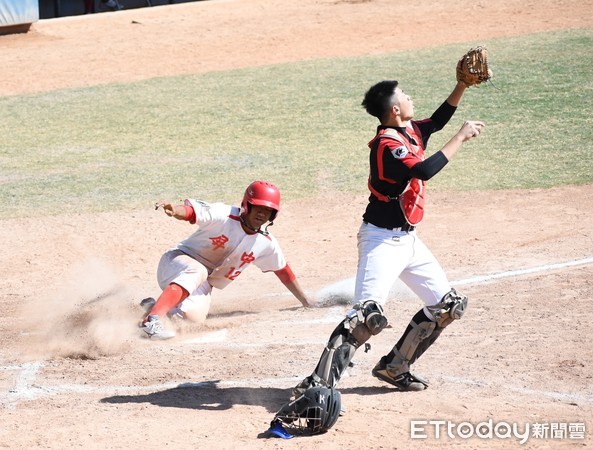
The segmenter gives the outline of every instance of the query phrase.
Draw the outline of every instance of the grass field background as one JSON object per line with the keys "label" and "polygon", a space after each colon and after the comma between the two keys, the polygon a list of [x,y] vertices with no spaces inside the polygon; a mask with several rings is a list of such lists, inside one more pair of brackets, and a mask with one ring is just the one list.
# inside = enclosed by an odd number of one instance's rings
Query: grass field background
{"label": "grass field background", "polygon": [[[416,104],[416,118],[428,117],[448,95],[453,87],[455,62],[472,44],[458,44],[417,51],[396,52],[373,57],[321,60],[187,76],[161,78],[140,82],[61,90],[35,95],[0,98],[0,197],[2,218],[62,213],[65,209],[86,212],[149,207],[158,198],[177,200],[187,197],[236,203],[245,186],[254,179],[266,179],[279,185],[286,201],[334,191],[366,195],[367,145],[378,123],[359,106],[366,89],[381,79],[397,79]],[[442,132],[432,136],[427,153],[437,151],[467,119],[486,121],[487,127],[480,139],[467,143],[445,170],[448,174],[431,180],[432,190],[479,190],[547,187],[593,182],[593,30],[585,29],[498,39],[485,43],[489,49],[494,77],[493,82],[467,91],[457,114]]]}

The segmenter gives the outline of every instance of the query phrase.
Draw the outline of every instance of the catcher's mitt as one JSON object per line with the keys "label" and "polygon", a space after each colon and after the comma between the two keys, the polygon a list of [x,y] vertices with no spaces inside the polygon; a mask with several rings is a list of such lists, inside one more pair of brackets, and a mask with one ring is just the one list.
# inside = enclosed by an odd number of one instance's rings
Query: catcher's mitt
{"label": "catcher's mitt", "polygon": [[486,47],[482,46],[478,46],[469,50],[468,52],[461,57],[457,64],[456,71],[456,77],[458,82],[462,82],[469,87],[480,84],[487,81],[492,78],[492,72],[488,65],[488,56]]}

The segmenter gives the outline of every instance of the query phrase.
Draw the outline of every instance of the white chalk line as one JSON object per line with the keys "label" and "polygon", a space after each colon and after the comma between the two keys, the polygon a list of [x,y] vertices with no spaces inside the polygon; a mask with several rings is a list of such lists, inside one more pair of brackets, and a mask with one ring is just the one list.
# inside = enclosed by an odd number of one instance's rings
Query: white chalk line
{"label": "white chalk line", "polygon": [[[568,393],[552,391],[537,390],[523,387],[511,386],[505,384],[503,389],[520,394],[532,396],[541,396],[557,400],[568,402],[578,402],[592,404],[593,406],[593,394]],[[486,387],[492,386],[492,382],[486,382],[483,380],[475,380],[467,378],[448,376],[441,376],[440,378],[448,382],[460,384],[479,386]]]}
{"label": "white chalk line", "polygon": [[[320,340],[313,340],[307,341],[300,339],[297,341],[290,341],[273,343],[269,342],[264,343],[252,342],[254,343],[238,342],[229,342],[221,338],[222,334],[226,335],[226,333],[220,334],[220,332],[216,332],[179,342],[182,344],[190,345],[201,344],[212,344],[211,347],[233,348],[238,349],[258,348],[267,347],[274,345],[278,345],[284,347],[290,347],[294,346],[299,347],[309,345],[313,345],[320,346]],[[227,331],[226,329],[221,331]]]}
{"label": "white chalk line", "polygon": [[[63,385],[56,387],[47,387],[33,386],[38,371],[44,364],[40,362],[35,362],[13,366],[0,366],[0,370],[15,370],[19,372],[16,378],[14,388],[0,399],[0,405],[15,407],[19,401],[33,399],[43,395],[48,395],[73,392],[80,393],[101,393],[151,391],[181,387],[199,387],[204,383],[184,383],[180,384],[172,383],[147,386],[108,386],[100,387],[85,385]],[[560,269],[593,263],[593,257],[518,270],[508,271],[454,281],[451,285],[460,285],[475,284],[503,278],[514,277]],[[542,391],[518,387],[506,386],[508,390],[528,395],[540,396],[567,401],[573,400],[593,404],[593,396],[549,391]],[[217,384],[229,386],[249,386],[266,387],[266,385],[284,387],[291,382],[300,381],[300,378],[281,379],[275,379],[235,380],[221,381]],[[226,341],[227,330],[223,329],[197,338],[186,341],[183,343],[220,343]],[[461,384],[484,385],[484,381],[451,377],[442,377],[448,381]],[[351,278],[337,283],[343,290],[355,278]],[[311,323],[323,323],[336,318],[328,316],[322,319],[311,321]],[[256,347],[264,344],[249,344],[249,346]],[[286,345],[286,343],[278,343],[278,345]],[[224,345],[229,346],[228,342]]]}
{"label": "white chalk line", "polygon": [[[20,400],[31,400],[46,395],[53,395],[73,393],[84,394],[109,394],[114,395],[158,392],[171,389],[219,387],[244,387],[288,389],[300,380],[300,377],[237,379],[239,380],[219,380],[215,382],[206,381],[198,382],[164,383],[145,386],[126,386],[118,385],[96,386],[73,384],[64,384],[53,387],[37,387],[31,386],[32,381],[31,376],[44,364],[37,363],[9,367],[13,369],[22,369],[16,388],[12,390],[4,401],[0,401],[0,405],[13,409]],[[505,385],[506,390],[524,395],[536,397],[543,397],[566,402],[586,404],[593,405],[593,395],[539,390],[521,387]],[[475,379],[450,376],[440,376],[442,380],[451,383],[487,387],[493,383]]]}
{"label": "white chalk line", "polygon": [[19,400],[23,400],[35,398],[37,393],[38,388],[32,386],[35,381],[37,372],[44,364],[40,362],[35,362],[33,363],[27,363],[17,366],[7,366],[1,369],[9,370],[14,369],[18,370],[18,374],[15,381],[13,388],[9,390],[8,395],[9,399],[14,398]]}
{"label": "white chalk line", "polygon": [[593,264],[593,257],[591,257],[562,263],[552,264],[529,268],[502,272],[488,275],[469,278],[456,281],[451,283],[453,285],[459,285],[476,284],[498,279],[514,277],[561,269],[582,265]]}
{"label": "white chalk line", "polygon": [[[451,282],[451,285],[456,286],[473,284],[477,284],[494,280],[512,277],[516,277],[566,268],[583,265],[588,265],[593,263],[593,256],[581,259],[560,263],[550,264],[523,269],[513,270],[506,271],[463,279]],[[322,289],[318,293],[319,296],[332,296],[336,297],[345,296],[352,297],[354,291],[355,277],[350,277],[335,283]],[[263,295],[266,296],[286,296],[293,295],[289,292],[282,292]]]}
{"label": "white chalk line", "polygon": [[182,341],[182,344],[198,344],[213,343],[217,343],[226,341],[228,333],[228,329],[223,329],[217,331],[208,333],[194,338]]}
{"label": "white chalk line", "polygon": [[[270,345],[270,342],[262,343],[234,343],[228,342],[228,329],[224,329],[215,331],[182,341],[181,344],[209,344],[224,343],[225,347],[245,348],[252,347],[261,347]],[[334,308],[323,317],[315,319],[300,320],[296,321],[292,320],[284,320],[275,322],[275,325],[285,326],[293,326],[298,325],[299,327],[303,326],[330,323],[335,323],[344,316],[342,308]],[[306,343],[300,339],[298,342],[292,344],[283,342],[277,344],[286,345],[302,345]]]}
{"label": "white chalk line", "polygon": [[218,380],[214,382],[207,381],[199,382],[174,382],[143,386],[129,386],[117,385],[95,386],[76,384],[61,384],[57,386],[33,386],[35,374],[39,368],[44,367],[43,363],[35,362],[9,366],[0,367],[0,370],[12,370],[19,371],[14,388],[10,390],[4,398],[0,398],[0,406],[13,410],[20,401],[36,399],[45,396],[73,393],[84,394],[109,394],[113,395],[130,394],[149,392],[149,393],[178,388],[194,388],[218,386],[225,387],[255,387],[262,388],[271,387],[286,388],[299,381],[298,377],[282,378],[227,380]]}

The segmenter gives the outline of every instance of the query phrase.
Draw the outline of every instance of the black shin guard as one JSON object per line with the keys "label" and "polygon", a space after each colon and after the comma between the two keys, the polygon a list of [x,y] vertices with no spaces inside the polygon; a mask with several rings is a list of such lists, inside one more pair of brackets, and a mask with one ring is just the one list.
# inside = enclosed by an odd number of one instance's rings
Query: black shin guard
{"label": "black shin guard", "polygon": [[360,305],[356,305],[352,311],[333,331],[328,342],[312,375],[306,378],[293,389],[293,395],[297,396],[302,394],[306,389],[317,386],[330,387],[335,387],[350,363],[357,349],[369,339],[372,335],[376,335],[386,327],[388,323],[381,306],[374,302],[368,301]]}
{"label": "black shin guard", "polygon": [[442,329],[434,322],[428,318],[421,308],[414,316],[397,343],[394,347],[382,360],[393,375],[399,375],[410,371],[409,366],[419,358],[436,340],[440,336]]}

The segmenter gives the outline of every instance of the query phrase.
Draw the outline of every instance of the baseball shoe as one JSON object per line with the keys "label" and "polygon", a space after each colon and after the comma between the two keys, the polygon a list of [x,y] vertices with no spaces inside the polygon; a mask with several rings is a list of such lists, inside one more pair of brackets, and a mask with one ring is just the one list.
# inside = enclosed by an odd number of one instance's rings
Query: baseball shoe
{"label": "baseball shoe", "polygon": [[155,298],[149,297],[142,300],[141,299],[140,305],[146,312],[147,315],[152,309],[156,303],[156,302]]}
{"label": "baseball shoe", "polygon": [[391,375],[382,360],[373,368],[372,373],[373,376],[396,387],[401,391],[420,391],[425,390],[428,386],[428,382],[408,372],[406,372],[396,376]]}
{"label": "baseball shoe", "polygon": [[147,334],[149,338],[164,340],[169,339],[175,337],[175,332],[171,330],[166,330],[163,325],[158,315],[149,315],[146,319],[141,325],[141,329]]}

